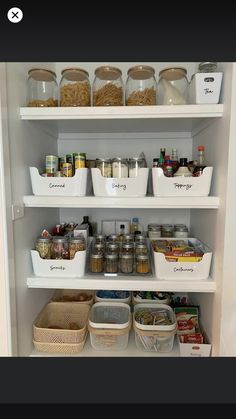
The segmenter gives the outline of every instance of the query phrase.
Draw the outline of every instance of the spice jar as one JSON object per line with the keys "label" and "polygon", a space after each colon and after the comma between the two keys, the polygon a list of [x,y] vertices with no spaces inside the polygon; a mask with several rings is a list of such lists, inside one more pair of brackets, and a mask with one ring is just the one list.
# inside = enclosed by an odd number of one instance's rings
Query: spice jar
{"label": "spice jar", "polygon": [[147,254],[148,252],[147,246],[144,244],[136,244],[135,251],[136,256],[139,255],[143,254]]}
{"label": "spice jar", "polygon": [[69,248],[67,238],[65,237],[59,236],[55,236],[57,237],[53,237],[52,242],[52,259],[69,259]]}
{"label": "spice jar", "polygon": [[112,177],[115,178],[128,178],[128,161],[127,159],[123,159],[119,157],[118,158],[114,158],[112,161]]}
{"label": "spice jar", "polygon": [[98,158],[97,158],[95,162],[95,167],[99,169],[100,170],[103,177],[108,177],[106,178],[112,177],[112,164],[110,159]]}
{"label": "spice jar", "polygon": [[89,268],[91,272],[95,273],[99,273],[103,272],[104,266],[104,264],[103,255],[98,253],[91,253],[90,255],[90,259]]}
{"label": "spice jar", "polygon": [[158,84],[158,103],[161,105],[183,105],[187,103],[188,84],[188,80],[186,76],[187,74],[187,69],[180,67],[176,67],[172,68],[166,68],[159,72],[159,76],[160,76]]}
{"label": "spice jar", "polygon": [[104,254],[105,252],[105,244],[101,242],[99,243],[95,242],[93,248],[94,252],[101,254]]}
{"label": "spice jar", "polygon": [[39,253],[40,257],[43,259],[51,259],[51,239],[47,237],[39,237],[36,242],[36,249]]}
{"label": "spice jar", "polygon": [[89,76],[88,72],[82,69],[78,68],[68,68],[61,71],[62,77],[60,83],[60,106],[71,107],[90,106],[90,95],[91,89],[89,80]]}
{"label": "spice jar", "polygon": [[133,254],[134,252],[134,244],[130,242],[128,243],[124,243],[122,244],[122,248],[121,253],[124,254]]}
{"label": "spice jar", "polygon": [[148,224],[148,236],[150,240],[154,240],[160,237],[161,237],[161,225],[155,224]]}
{"label": "spice jar", "polygon": [[115,243],[119,243],[119,236],[116,234],[112,234],[108,236],[108,238],[107,242],[110,243],[110,242]]}
{"label": "spice jar", "polygon": [[108,273],[117,273],[118,271],[118,256],[114,254],[106,254],[105,259],[105,271]]}
{"label": "spice jar", "polygon": [[149,271],[149,266],[148,255],[143,255],[137,255],[136,258],[136,272],[142,274],[147,274]]}
{"label": "spice jar", "polygon": [[120,248],[118,243],[115,243],[111,242],[107,244],[107,253],[112,254],[119,255],[119,250]]}
{"label": "spice jar", "polygon": [[122,254],[120,260],[120,268],[122,273],[132,273],[133,271],[133,255],[126,254]]}
{"label": "spice jar", "polygon": [[80,251],[84,251],[85,249],[85,242],[84,238],[71,237],[69,240],[69,259],[74,259],[75,255],[76,252]]}
{"label": "spice jar", "polygon": [[45,69],[39,69],[35,68],[28,71],[27,94],[27,106],[32,107],[58,107],[58,87],[56,78],[56,74],[53,71]]}
{"label": "spice jar", "polygon": [[146,164],[146,160],[143,158],[134,157],[134,158],[129,159],[129,177],[134,177],[138,176],[139,172],[139,171],[141,168],[145,168],[147,166]]}
{"label": "spice jar", "polygon": [[187,238],[188,236],[188,228],[185,226],[175,226],[174,235],[174,237],[179,238]]}
{"label": "spice jar", "polygon": [[125,234],[123,237],[123,243],[133,243],[134,241],[134,235],[130,234]]}
{"label": "spice jar", "polygon": [[162,225],[161,236],[162,237],[173,237],[174,235],[174,230],[173,225]]}
{"label": "spice jar", "polygon": [[96,244],[97,243],[101,243],[105,245],[106,241],[106,236],[103,234],[96,234],[94,238]]}
{"label": "spice jar", "polygon": [[146,240],[145,236],[141,234],[137,234],[136,236],[135,234],[135,242],[141,244],[141,243],[145,243],[146,241]]}
{"label": "spice jar", "polygon": [[109,66],[98,67],[95,71],[95,78],[93,84],[93,106],[123,106],[123,91],[124,91],[122,78],[122,74],[121,70],[115,67]]}
{"label": "spice jar", "polygon": [[126,105],[129,106],[156,105],[157,102],[156,97],[157,89],[157,85],[155,77],[155,71],[153,67],[143,65],[139,65],[131,68],[127,71],[128,77],[126,83],[126,90],[125,94],[126,100]]}

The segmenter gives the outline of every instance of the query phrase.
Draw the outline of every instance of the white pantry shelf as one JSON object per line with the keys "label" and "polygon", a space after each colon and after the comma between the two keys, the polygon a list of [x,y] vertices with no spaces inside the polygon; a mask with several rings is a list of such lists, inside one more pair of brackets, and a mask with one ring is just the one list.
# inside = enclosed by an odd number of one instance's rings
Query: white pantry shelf
{"label": "white pantry shelf", "polygon": [[178,209],[186,208],[205,209],[216,209],[219,207],[220,201],[219,197],[212,196],[202,197],[155,197],[151,196],[132,198],[94,197],[96,196],[76,197],[63,197],[57,196],[57,197],[28,195],[23,197],[23,201],[26,207],[36,207],[59,208],[138,208],[142,209],[163,208]]}
{"label": "white pantry shelf", "polygon": [[33,275],[27,278],[27,284],[28,288],[57,289],[77,289],[81,290],[85,289],[96,290],[102,289],[109,290],[121,290],[134,291],[138,290],[143,291],[158,291],[181,292],[199,292],[214,293],[216,290],[216,283],[210,277],[206,280],[190,280],[186,279],[177,281],[178,280],[159,280],[154,277],[143,278],[139,276],[122,277],[108,276],[97,276],[88,274],[83,277],[85,278],[63,278],[41,277],[37,277]]}
{"label": "white pantry shelf", "polygon": [[20,119],[30,121],[46,121],[53,126],[57,128],[59,132],[69,133],[76,132],[167,132],[191,132],[203,124],[205,119],[212,119],[222,117],[223,113],[223,104],[215,104],[211,105],[198,105],[152,106],[130,106],[96,107],[55,107],[49,108],[20,107]]}
{"label": "white pantry shelf", "polygon": [[180,357],[178,343],[176,337],[175,338],[173,349],[172,351],[167,353],[163,353],[143,351],[138,350],[136,346],[135,341],[134,333],[132,330],[130,333],[128,347],[124,350],[120,351],[98,350],[94,350],[91,345],[89,336],[88,334],[86,340],[85,345],[81,353],[73,355],[68,355],[47,353],[39,352],[34,348],[30,356],[33,357]]}

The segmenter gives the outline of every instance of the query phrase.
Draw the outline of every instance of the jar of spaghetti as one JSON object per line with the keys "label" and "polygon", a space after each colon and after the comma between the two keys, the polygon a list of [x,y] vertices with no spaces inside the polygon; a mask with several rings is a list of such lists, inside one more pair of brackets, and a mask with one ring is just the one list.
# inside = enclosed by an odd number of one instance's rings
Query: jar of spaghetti
{"label": "jar of spaghetti", "polygon": [[157,97],[157,83],[155,77],[155,69],[149,66],[144,65],[141,65],[130,68],[128,71],[128,76],[126,84],[126,93],[125,91],[126,105],[129,106],[157,105],[156,95]]}
{"label": "jar of spaghetti", "polygon": [[120,268],[122,273],[132,273],[133,271],[133,255],[129,254],[122,254],[120,260]]}
{"label": "jar of spaghetti", "polygon": [[115,67],[109,66],[98,67],[95,71],[95,77],[92,88],[93,92],[93,106],[122,106],[124,103],[123,95],[124,97],[124,91],[122,78],[122,74],[121,70]]}
{"label": "jar of spaghetti", "polygon": [[68,68],[61,71],[62,77],[60,83],[60,106],[71,107],[90,106],[90,95],[91,89],[89,80],[89,76],[88,72],[82,69],[78,68]]}

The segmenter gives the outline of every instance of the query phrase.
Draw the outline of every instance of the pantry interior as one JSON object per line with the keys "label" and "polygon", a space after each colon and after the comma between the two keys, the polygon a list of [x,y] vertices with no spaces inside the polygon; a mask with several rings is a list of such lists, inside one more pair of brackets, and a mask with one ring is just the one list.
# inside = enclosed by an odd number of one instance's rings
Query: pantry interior
{"label": "pantry interior", "polygon": [[[80,113],[75,109],[48,108],[37,110],[26,108],[26,83],[28,70],[34,67],[53,69],[60,80],[62,68],[79,67],[88,70],[92,84],[95,68],[106,63],[41,63],[11,63],[1,64],[1,100],[4,177],[6,197],[7,237],[9,268],[9,282],[6,290],[10,292],[12,355],[25,356],[35,355],[32,340],[32,323],[38,313],[58,288],[136,290],[137,284],[129,280],[110,279],[98,280],[86,276],[81,279],[58,281],[41,281],[33,276],[30,251],[35,245],[35,239],[44,228],[51,229],[57,222],[70,221],[81,222],[84,215],[97,222],[99,231],[102,220],[138,218],[146,230],[148,223],[185,223],[189,228],[191,237],[196,237],[212,249],[213,253],[210,277],[207,281],[161,281],[144,279],[140,289],[165,291],[188,292],[193,304],[200,305],[202,323],[212,346],[212,356],[236,355],[236,344],[232,340],[232,334],[235,329],[236,317],[234,308],[236,287],[234,277],[235,267],[233,239],[236,232],[236,193],[233,180],[234,176],[236,148],[235,142],[236,126],[233,116],[236,110],[236,69],[234,63],[220,63],[220,69],[223,73],[223,82],[220,103],[216,105],[196,105],[162,106],[158,115],[152,114],[146,106],[138,114],[131,108],[119,113],[108,109],[104,112],[91,108]],[[149,197],[119,200],[118,204],[111,198],[100,199],[96,197],[64,197],[33,197],[29,173],[29,166],[42,167],[46,155],[63,155],[77,149],[86,153],[89,158],[118,156],[129,157],[144,152],[150,169],[154,157],[158,156],[161,146],[170,151],[174,147],[178,149],[178,153],[190,159],[195,158],[198,144],[204,144],[207,164],[214,167],[210,197],[196,198],[156,198],[151,202]],[[143,63],[156,68],[156,74],[165,67],[176,66],[186,67],[189,80],[197,69],[198,63],[153,63]],[[120,63],[111,63],[121,69],[125,80],[128,68],[139,63]],[[130,346],[123,356],[143,356]],[[100,356],[90,350],[82,352],[79,356]],[[174,351],[167,356],[177,356],[178,352]],[[111,352],[104,356],[112,356]]]}

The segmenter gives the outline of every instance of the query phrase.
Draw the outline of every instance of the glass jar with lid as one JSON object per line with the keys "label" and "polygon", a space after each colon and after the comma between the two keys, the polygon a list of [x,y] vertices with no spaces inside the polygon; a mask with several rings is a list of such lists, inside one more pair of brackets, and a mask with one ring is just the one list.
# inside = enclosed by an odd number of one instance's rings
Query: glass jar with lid
{"label": "glass jar with lid", "polygon": [[157,83],[155,77],[155,69],[149,66],[144,65],[140,65],[131,68],[127,71],[128,77],[126,83],[126,92],[125,90],[126,105],[129,106],[156,105],[157,103],[156,97],[157,93]]}
{"label": "glass jar with lid", "polygon": [[100,66],[95,71],[95,78],[93,84],[93,106],[122,106],[124,103],[124,90],[122,78],[122,73],[120,69],[115,67],[109,66]]}
{"label": "glass jar with lid", "polygon": [[142,274],[147,274],[149,271],[149,264],[148,255],[141,254],[136,256],[136,272]]}
{"label": "glass jar with lid", "polygon": [[124,254],[133,254],[134,252],[134,243],[129,242],[128,244],[127,242],[122,244],[122,249],[121,253]]}
{"label": "glass jar with lid", "polygon": [[183,105],[187,103],[188,87],[187,70],[182,67],[174,67],[172,68],[166,68],[159,72],[158,93],[158,104],[163,105]]}
{"label": "glass jar with lid", "polygon": [[116,234],[112,234],[108,236],[108,238],[107,242],[110,243],[110,242],[113,243],[119,243],[119,236]]}
{"label": "glass jar with lid", "polygon": [[155,223],[151,224],[148,224],[148,236],[150,240],[154,240],[160,237],[161,237],[161,225],[157,224],[153,224]]}
{"label": "glass jar with lid", "polygon": [[95,167],[99,169],[100,170],[103,177],[112,177],[112,163],[110,159],[101,158],[97,158],[95,162]]}
{"label": "glass jar with lid", "polygon": [[27,106],[32,107],[58,107],[58,88],[56,76],[55,72],[47,69],[41,69],[36,68],[29,70],[28,74],[27,91]]}
{"label": "glass jar with lid", "polygon": [[62,236],[54,236],[52,240],[52,259],[69,259],[69,250],[68,241],[66,237]]}
{"label": "glass jar with lid", "polygon": [[199,71],[199,72],[204,73],[214,72],[218,70],[217,69],[218,63],[216,62],[201,62],[198,67]]}
{"label": "glass jar with lid", "polygon": [[89,267],[90,271],[94,273],[99,273],[103,272],[104,266],[104,262],[103,255],[95,252],[90,254]]}
{"label": "glass jar with lid", "polygon": [[94,237],[94,242],[97,243],[101,243],[105,245],[106,243],[106,235],[102,234],[96,234]]}
{"label": "glass jar with lid", "polygon": [[128,161],[129,160],[118,157],[119,158],[114,158],[112,161],[112,177],[115,178],[128,178]]}
{"label": "glass jar with lid", "polygon": [[142,254],[147,254],[148,252],[147,246],[143,243],[138,243],[137,245],[136,243],[135,252],[136,256]]}
{"label": "glass jar with lid", "polygon": [[179,238],[187,238],[188,236],[188,230],[187,226],[183,225],[178,225],[180,226],[175,226],[174,235],[174,237]]}
{"label": "glass jar with lid", "polygon": [[170,237],[174,237],[174,229],[173,225],[162,225],[161,236],[162,237],[166,237],[166,238]]}
{"label": "glass jar with lid", "polygon": [[114,254],[108,254],[108,252],[105,256],[105,271],[108,273],[117,273],[118,271],[118,255]]}
{"label": "glass jar with lid", "polygon": [[122,273],[132,273],[133,271],[133,255],[131,254],[122,254],[120,258],[120,268]]}
{"label": "glass jar with lid", "polygon": [[116,242],[109,242],[107,245],[107,253],[112,254],[119,255],[119,252],[120,248],[118,243]]}
{"label": "glass jar with lid", "polygon": [[80,251],[84,251],[86,247],[85,246],[85,241],[84,237],[71,237],[69,240],[69,259],[74,259],[76,252]]}
{"label": "glass jar with lid", "polygon": [[128,162],[129,164],[129,177],[137,177],[141,168],[143,168],[147,167],[146,161],[144,158],[134,157],[132,158],[130,158]]}
{"label": "glass jar with lid", "polygon": [[36,242],[36,249],[42,259],[51,259],[51,239],[48,237],[39,237]]}
{"label": "glass jar with lid", "polygon": [[60,106],[67,107],[71,107],[90,106],[90,102],[91,90],[89,79],[89,75],[87,71],[83,69],[77,68],[67,68],[61,71],[61,75],[62,75],[60,83]]}

